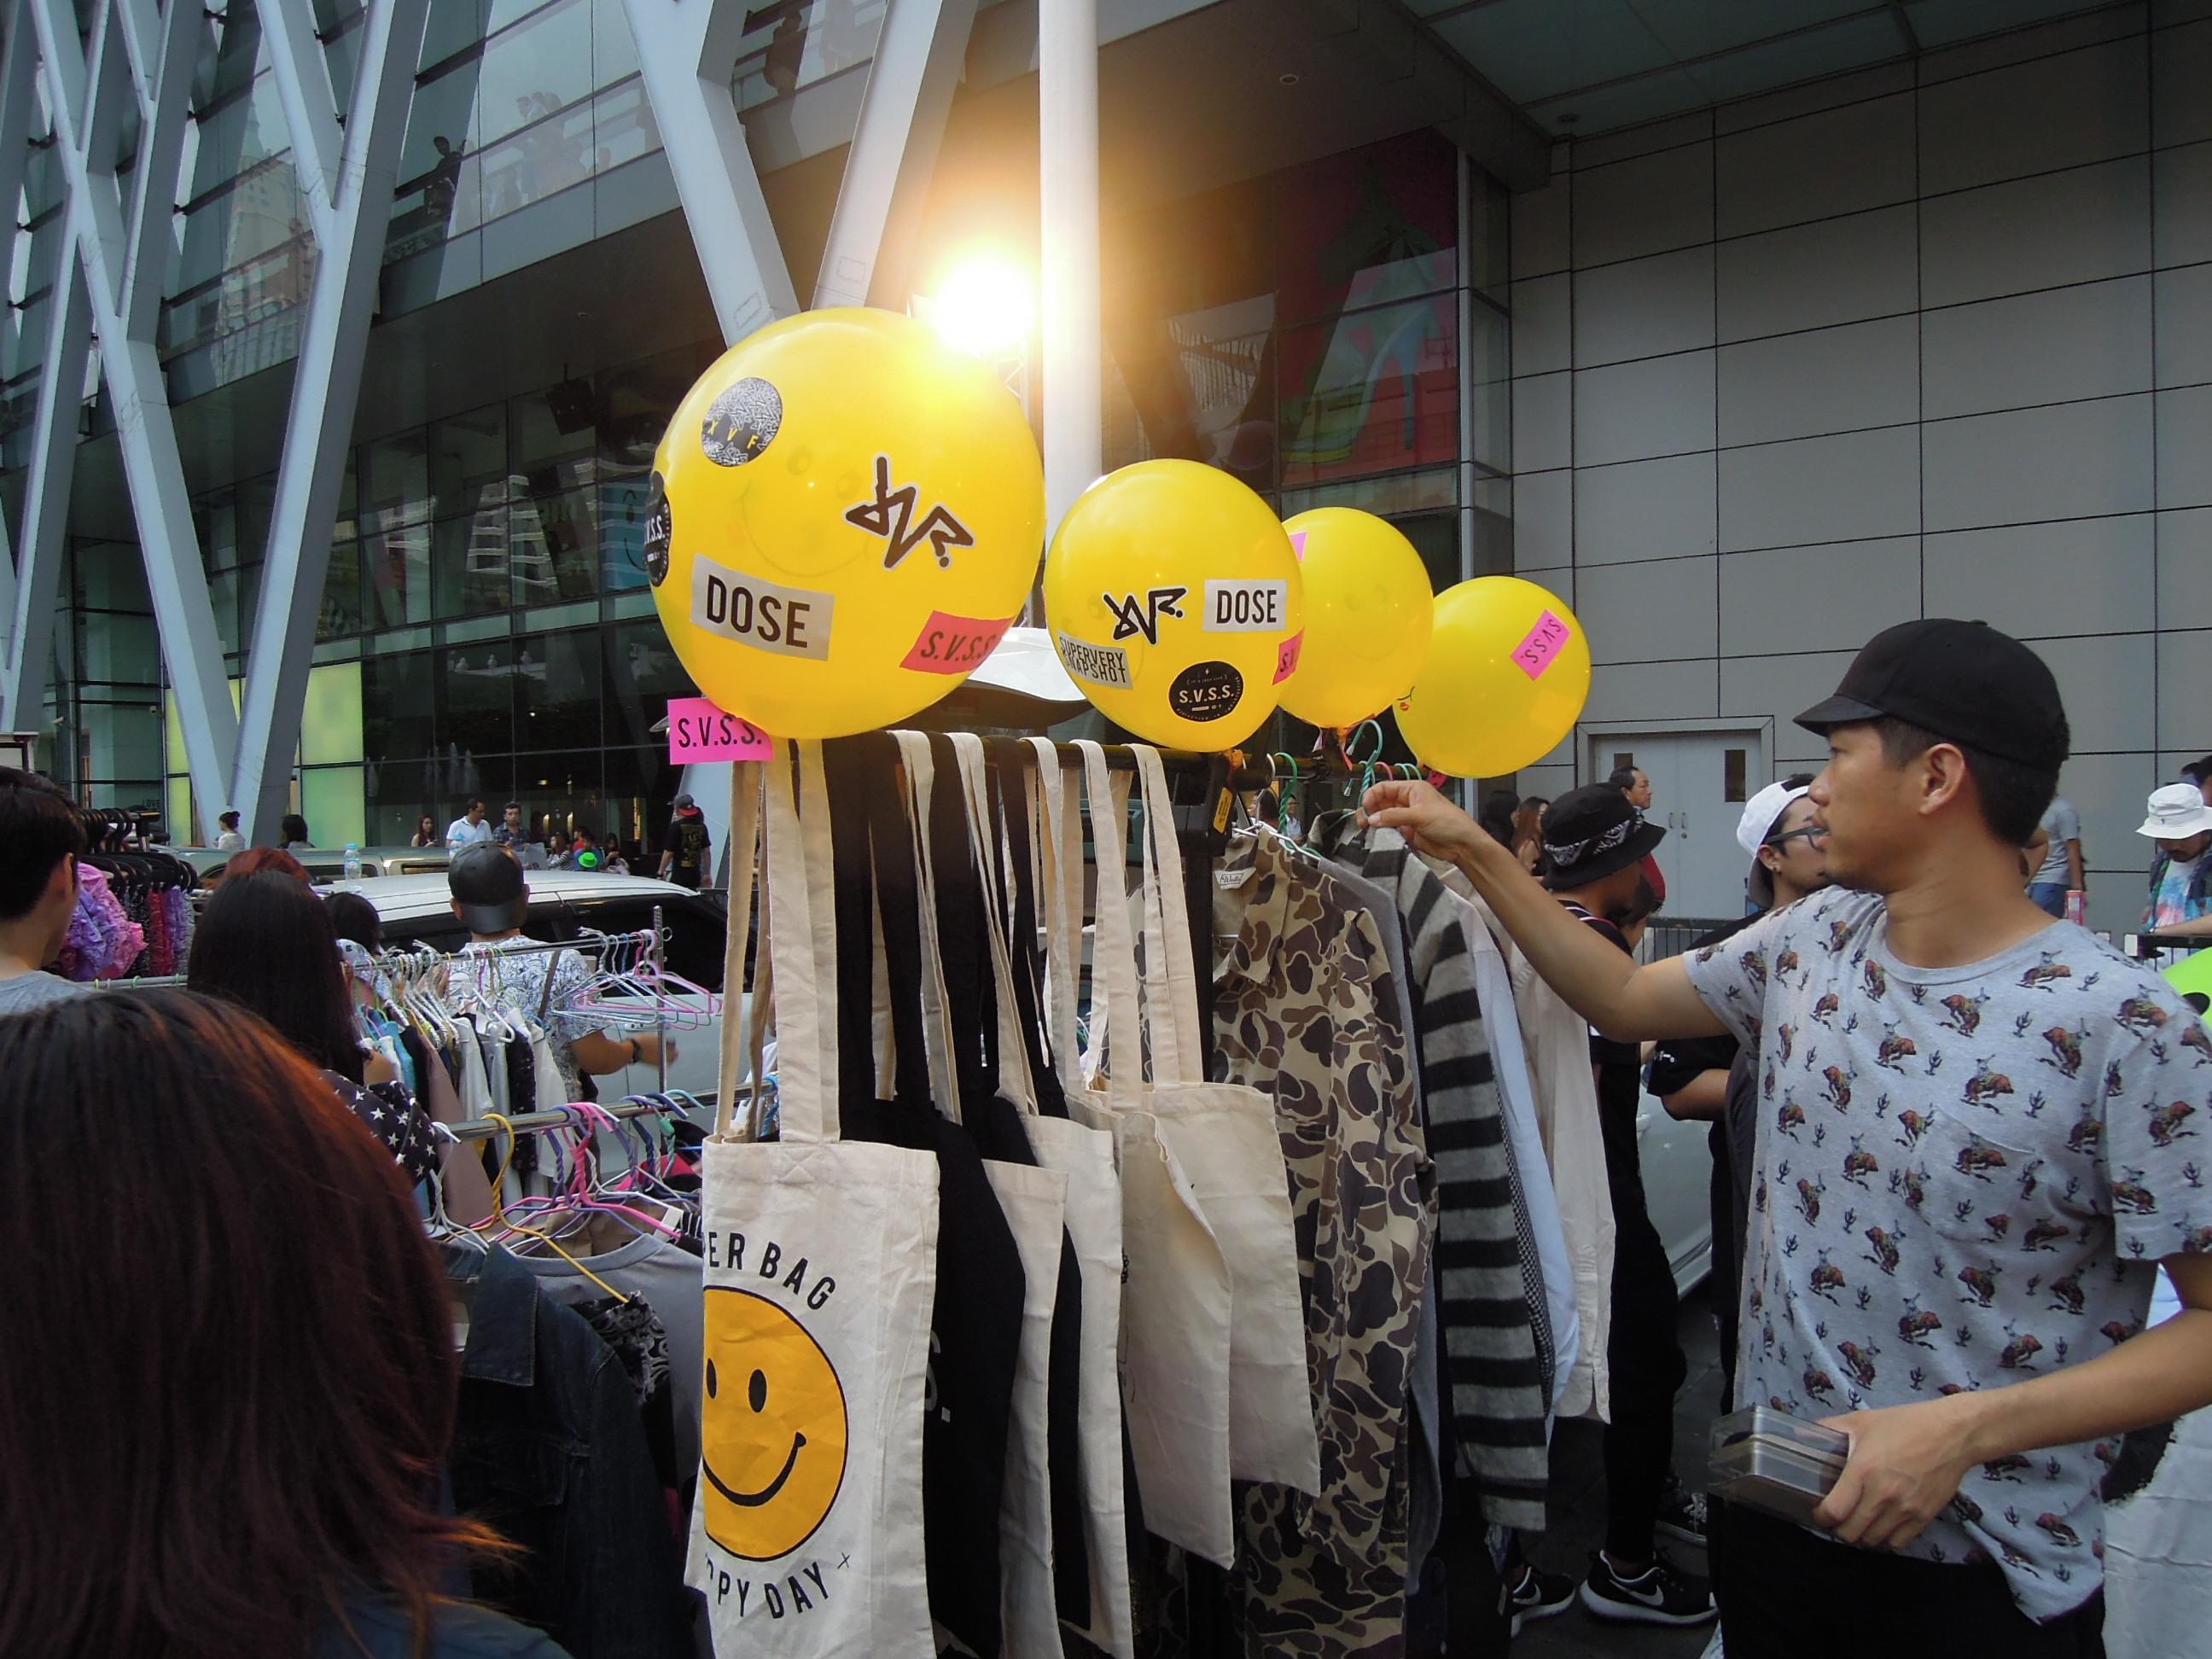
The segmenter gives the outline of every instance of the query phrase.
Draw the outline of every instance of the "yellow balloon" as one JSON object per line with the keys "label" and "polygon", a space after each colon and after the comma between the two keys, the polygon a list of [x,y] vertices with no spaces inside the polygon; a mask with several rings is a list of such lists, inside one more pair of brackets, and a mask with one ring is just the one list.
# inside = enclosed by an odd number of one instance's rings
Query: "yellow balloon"
{"label": "yellow balloon", "polygon": [[1303,582],[1288,538],[1264,500],[1226,472],[1188,460],[1164,459],[1139,463],[1109,474],[1081,495],[1062,520],[1044,562],[1046,617],[1063,665],[1096,708],[1139,738],[1164,746],[1218,751],[1251,737],[1277,706],[1279,687],[1293,665],[1303,613]]}
{"label": "yellow balloon", "polygon": [[830,738],[896,724],[940,699],[980,664],[1024,605],[1038,566],[1044,523],[1039,453],[1018,403],[984,362],[949,345],[926,324],[884,310],[850,308],[805,313],[768,325],[729,350],[704,374],[679,405],[656,454],[645,556],[659,612],[678,657],[714,703],[782,738]]}
{"label": "yellow balloon", "polygon": [[1428,650],[1433,611],[1431,580],[1418,551],[1395,527],[1374,514],[1347,507],[1321,507],[1288,520],[1284,526],[1300,560],[1305,594],[1304,636],[1297,668],[1282,689],[1281,707],[1297,719],[1325,728],[1351,726],[1388,707],[1413,685]]}
{"label": "yellow balloon", "polygon": [[1435,769],[1458,776],[1495,777],[1538,762],[1572,731],[1588,697],[1591,664],[1587,638],[1571,609],[1546,590],[1518,578],[1492,575],[1458,584],[1436,598],[1429,653],[1412,692],[1396,704],[1400,732],[1419,760]]}

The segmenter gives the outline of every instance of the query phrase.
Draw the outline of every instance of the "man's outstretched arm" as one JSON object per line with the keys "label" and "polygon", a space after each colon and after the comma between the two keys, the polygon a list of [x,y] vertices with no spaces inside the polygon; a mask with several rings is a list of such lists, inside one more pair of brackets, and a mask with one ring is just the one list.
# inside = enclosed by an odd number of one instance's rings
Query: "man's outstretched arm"
{"label": "man's outstretched arm", "polygon": [[1448,860],[1463,871],[1541,977],[1599,1031],[1620,1042],[1725,1034],[1728,1029],[1697,994],[1679,957],[1644,968],[1573,917],[1521,866],[1516,858],[1454,804],[1425,782],[1395,781],[1377,783],[1364,796],[1362,812],[1368,823],[1396,830],[1423,854]]}

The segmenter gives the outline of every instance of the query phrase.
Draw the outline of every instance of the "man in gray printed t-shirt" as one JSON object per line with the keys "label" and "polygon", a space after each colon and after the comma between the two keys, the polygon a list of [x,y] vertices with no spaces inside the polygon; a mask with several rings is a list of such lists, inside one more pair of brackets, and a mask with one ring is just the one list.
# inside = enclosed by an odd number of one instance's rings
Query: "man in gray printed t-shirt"
{"label": "man in gray printed t-shirt", "polygon": [[[1884,631],[1857,656],[1837,695],[1799,718],[1830,740],[1829,766],[1810,789],[1835,885],[1696,955],[1638,969],[1560,921],[1513,859],[1426,786],[1394,782],[1369,792],[1366,815],[1461,864],[1540,973],[1611,1038],[1732,1032],[1759,1054],[1757,1140],[1739,1347],[1739,1397],[1843,1429],[1852,1443],[1846,1469],[1806,1529],[1729,1504],[1716,1529],[1724,1641],[1743,1653],[1996,1653],[2020,1659],[2101,1652],[2103,1514],[2098,1485],[2124,1434],[2212,1403],[2212,1198],[2203,1182],[2212,1110],[2212,1036],[2169,988],[2080,928],[2045,916],[2022,892],[2017,855],[2052,796],[2069,746],[2064,712],[2050,669],[2026,647],[1980,623],[1930,618]],[[2184,1310],[2145,1331],[2157,1267],[2165,1267]]]}
{"label": "man in gray printed t-shirt", "polygon": [[87,851],[87,840],[75,809],[65,794],[44,777],[9,768],[0,768],[0,847],[8,850],[0,865],[0,1016],[24,1012],[84,993],[84,988],[44,970],[61,952],[77,896],[76,860]]}

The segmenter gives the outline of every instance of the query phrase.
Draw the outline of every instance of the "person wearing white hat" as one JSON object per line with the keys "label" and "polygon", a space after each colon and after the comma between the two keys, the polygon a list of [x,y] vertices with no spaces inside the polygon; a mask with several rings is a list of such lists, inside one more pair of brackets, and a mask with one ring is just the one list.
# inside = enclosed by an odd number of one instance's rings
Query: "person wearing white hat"
{"label": "person wearing white hat", "polygon": [[2212,810],[2196,785],[2179,783],[2160,787],[2148,799],[2148,817],[2137,833],[2154,840],[2159,852],[2150,871],[2148,898],[2142,921],[2155,937],[2212,937]]}

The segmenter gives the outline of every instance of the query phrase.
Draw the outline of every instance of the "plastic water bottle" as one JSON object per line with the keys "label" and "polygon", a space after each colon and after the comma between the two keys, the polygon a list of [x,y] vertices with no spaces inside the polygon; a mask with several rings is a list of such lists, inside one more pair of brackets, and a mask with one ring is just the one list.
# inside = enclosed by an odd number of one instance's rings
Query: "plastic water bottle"
{"label": "plastic water bottle", "polygon": [[343,865],[343,877],[349,881],[358,881],[363,878],[363,866],[359,844],[349,842],[344,848]]}
{"label": "plastic water bottle", "polygon": [[2070,890],[2067,892],[2064,906],[2064,920],[2076,926],[2086,926],[2086,892],[2082,890]]}

